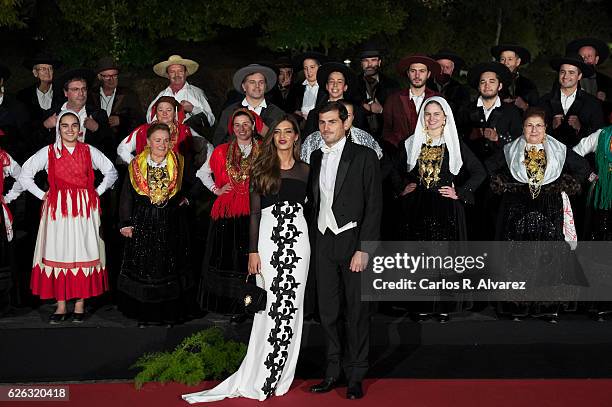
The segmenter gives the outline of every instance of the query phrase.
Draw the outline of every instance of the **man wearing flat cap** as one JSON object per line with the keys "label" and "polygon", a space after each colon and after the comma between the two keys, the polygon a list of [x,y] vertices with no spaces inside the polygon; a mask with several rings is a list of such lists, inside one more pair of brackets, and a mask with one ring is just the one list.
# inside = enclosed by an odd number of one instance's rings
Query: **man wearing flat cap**
{"label": "man wearing flat cap", "polygon": [[400,148],[403,142],[414,133],[420,108],[424,100],[432,96],[440,96],[439,93],[426,87],[427,80],[431,77],[439,74],[440,66],[436,61],[424,55],[415,55],[405,57],[397,64],[396,68],[399,75],[408,78],[410,84],[408,88],[394,93],[389,96],[384,104],[383,113],[384,119],[383,138],[387,143],[396,148]]}
{"label": "man wearing flat cap", "polygon": [[457,80],[454,75],[459,73],[461,69],[465,64],[464,60],[460,56],[454,52],[449,50],[440,50],[435,54],[430,57],[437,61],[440,66],[440,72],[436,77],[431,76],[428,80],[427,85],[429,88],[441,93],[448,102],[451,108],[456,115],[461,108],[469,103],[470,99],[470,92],[468,88]]}
{"label": "man wearing flat cap", "polygon": [[[502,102],[500,93],[511,80],[511,74],[508,68],[499,62],[489,62],[475,65],[468,72],[467,80],[469,85],[478,91],[478,98],[461,110],[456,120],[459,133],[468,146],[479,159],[483,162],[522,134],[522,113],[513,103]],[[466,208],[468,219],[468,232],[470,237],[475,240],[490,240],[494,237],[490,225],[495,223],[498,201],[491,191],[487,183],[483,183],[475,192],[476,201],[474,206]]]}
{"label": "man wearing flat cap", "polygon": [[317,72],[322,63],[327,62],[327,56],[318,52],[310,51],[295,57],[293,61],[295,70],[303,70],[304,80],[301,85],[294,86],[290,92],[288,98],[288,105],[292,107],[292,111],[297,117],[305,120],[308,116],[308,113],[316,106],[322,103],[325,98],[325,91],[317,81]]}
{"label": "man wearing flat cap", "polygon": [[183,58],[179,55],[172,55],[167,60],[154,65],[153,70],[159,76],[169,79],[169,86],[162,91],[151,101],[146,114],[147,121],[150,121],[153,116],[151,112],[154,104],[162,96],[172,96],[182,105],[185,112],[185,118],[184,123],[193,128],[197,133],[202,134],[205,128],[212,127],[215,123],[215,118],[203,90],[187,82],[187,77],[195,73],[199,67],[198,63],[189,59]]}
{"label": "man wearing flat cap", "polygon": [[109,126],[113,132],[115,144],[118,144],[121,139],[144,121],[144,117],[138,96],[130,89],[123,86],[119,86],[119,79],[120,69],[111,57],[103,57],[98,62],[96,70],[97,78],[99,85],[94,88],[91,97],[91,104],[95,107],[103,110],[107,112]]}
{"label": "man wearing flat cap", "polygon": [[378,140],[382,137],[383,123],[383,107],[388,96],[401,88],[398,83],[381,72],[381,68],[383,64],[383,54],[385,54],[385,48],[372,40],[363,45],[358,56],[359,57],[362,73],[358,78],[356,86],[357,90],[356,94],[358,99],[363,100],[362,106],[366,115],[367,125],[365,129]]}
{"label": "man wearing flat cap", "polygon": [[589,77],[583,76],[580,82],[580,87],[588,93],[596,97],[603,102],[604,118],[607,122],[612,123],[612,78],[598,71],[597,67],[605,62],[609,56],[610,52],[608,44],[598,39],[592,38],[582,38],[571,41],[566,47],[566,55],[573,55],[578,54],[586,64],[592,66],[594,70],[594,74]]}
{"label": "man wearing flat cap", "polygon": [[530,63],[531,59],[531,55],[527,49],[518,45],[508,44],[501,44],[491,48],[490,53],[497,61],[505,65],[511,72],[512,78],[508,86],[502,89],[500,96],[504,102],[514,103],[520,109],[524,111],[530,106],[535,106],[539,99],[538,91],[536,86],[531,80],[520,74],[519,70],[520,66]]}
{"label": "man wearing flat cap", "polygon": [[226,142],[228,137],[228,123],[235,110],[239,108],[244,107],[258,114],[262,119],[265,125],[262,134],[267,131],[267,126],[269,126],[283,115],[284,111],[274,104],[267,102],[265,96],[267,89],[274,87],[277,79],[276,74],[271,68],[258,64],[251,64],[238,70],[233,77],[233,85],[235,90],[245,96],[241,102],[236,102],[229,105],[222,111],[217,127],[214,132],[213,139],[213,144],[216,146]]}
{"label": "man wearing flat cap", "polygon": [[563,57],[551,59],[550,64],[553,69],[558,72],[558,86],[551,92],[543,96],[540,101],[540,105],[545,109],[547,116],[547,133],[572,148],[583,138],[604,126],[604,120],[600,101],[579,87],[579,82],[585,76],[589,77],[593,75],[594,70],[592,66],[585,63],[579,55],[571,55]]}
{"label": "man wearing flat cap", "polygon": [[[319,127],[318,119],[320,108],[329,101],[336,101],[347,100],[351,102],[355,102],[355,97],[351,96],[356,80],[355,75],[351,69],[344,64],[339,62],[328,62],[319,67],[317,74],[317,82],[323,86],[324,83],[326,93],[326,97],[321,103],[311,110],[304,126],[304,130],[302,134],[304,139],[312,133],[318,131]],[[356,128],[364,129],[365,120],[364,113],[360,105],[355,106],[355,103],[350,103],[354,106],[351,121]]]}
{"label": "man wearing flat cap", "polygon": [[17,93],[17,97],[24,105],[27,108],[31,121],[41,122],[45,115],[44,112],[50,109],[54,105],[60,103],[63,98],[63,93],[61,89],[56,91],[53,86],[54,73],[62,64],[58,59],[48,54],[40,53],[33,57],[25,60],[23,65],[27,69],[31,71],[36,81],[36,83],[21,90]]}

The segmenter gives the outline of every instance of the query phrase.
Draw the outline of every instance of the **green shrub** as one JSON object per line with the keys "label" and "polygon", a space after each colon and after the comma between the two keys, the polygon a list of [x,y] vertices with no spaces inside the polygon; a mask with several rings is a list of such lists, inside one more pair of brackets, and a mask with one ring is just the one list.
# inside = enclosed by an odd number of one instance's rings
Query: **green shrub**
{"label": "green shrub", "polygon": [[132,367],[142,369],[135,377],[135,387],[139,389],[147,382],[157,382],[166,383],[171,381],[189,385],[194,385],[206,379],[221,379],[234,372],[239,366],[246,354],[246,345],[232,340],[224,340],[222,329],[214,327],[198,332],[186,338],[171,352],[162,352],[147,354],[141,357]]}

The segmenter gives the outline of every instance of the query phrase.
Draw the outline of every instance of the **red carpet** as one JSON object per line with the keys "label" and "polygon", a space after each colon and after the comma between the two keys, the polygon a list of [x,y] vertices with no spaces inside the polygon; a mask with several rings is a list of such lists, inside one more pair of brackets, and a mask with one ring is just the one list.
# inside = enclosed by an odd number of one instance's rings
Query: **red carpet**
{"label": "red carpet", "polygon": [[[316,407],[331,406],[374,406],[387,407],[396,406],[419,407],[522,407],[526,406],[549,407],[612,407],[612,379],[564,380],[537,379],[529,380],[431,380],[409,379],[380,379],[365,382],[366,398],[356,401],[349,401],[344,398],[345,389],[341,388],[326,394],[316,395],[308,393],[308,386],[315,382],[296,380],[291,391],[284,396],[270,399],[264,402],[266,406]],[[2,406],[31,407],[116,407],[131,406],[161,407],[188,406],[179,396],[184,393],[192,392],[211,387],[213,383],[208,382],[198,386],[190,387],[177,384],[147,384],[140,390],[136,390],[132,383],[98,383],[70,384],[70,402],[0,402]],[[248,407],[265,405],[256,401],[241,399],[228,399],[211,405]],[[211,404],[198,404],[202,406]]]}

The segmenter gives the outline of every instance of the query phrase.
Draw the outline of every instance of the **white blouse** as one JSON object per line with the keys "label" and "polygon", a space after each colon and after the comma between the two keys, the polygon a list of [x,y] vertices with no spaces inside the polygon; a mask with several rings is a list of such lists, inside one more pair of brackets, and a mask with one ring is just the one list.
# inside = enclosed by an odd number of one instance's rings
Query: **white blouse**
{"label": "white blouse", "polygon": [[19,176],[21,172],[21,166],[7,153],[9,160],[9,165],[4,167],[3,168],[3,172],[4,178],[10,176],[16,180],[11,189],[8,193],[4,195],[4,203],[8,204],[17,198],[24,190],[21,184],[18,180]]}

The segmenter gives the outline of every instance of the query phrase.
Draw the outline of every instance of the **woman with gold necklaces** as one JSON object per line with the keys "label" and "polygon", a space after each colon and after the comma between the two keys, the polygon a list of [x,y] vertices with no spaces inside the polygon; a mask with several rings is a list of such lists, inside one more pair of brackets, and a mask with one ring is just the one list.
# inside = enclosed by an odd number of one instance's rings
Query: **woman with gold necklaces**
{"label": "woman with gold necklaces", "polygon": [[187,220],[181,206],[188,204],[181,192],[183,173],[183,157],[171,150],[171,129],[164,123],[153,123],[147,130],[147,147],[131,161],[121,194],[120,209],[120,232],[126,239],[122,264],[118,282],[118,290],[121,294],[119,301],[120,310],[130,317],[137,319],[140,326],[155,324],[169,325],[181,321],[185,313],[187,292],[194,285],[189,266],[189,241]]}
{"label": "woman with gold necklaces", "polygon": [[407,170],[402,179],[395,176],[394,184],[402,202],[405,219],[403,227],[403,240],[424,241],[454,241],[467,239],[464,204],[473,202],[473,193],[486,177],[485,169],[472,152],[459,139],[451,109],[445,99],[435,96],[425,100],[420,111],[415,133],[407,139],[405,143]]}
{"label": "woman with gold necklaces", "polygon": [[[509,241],[568,241],[552,253],[546,253],[550,246],[534,244],[530,246],[533,264],[538,264],[538,285],[554,286],[557,280],[570,285],[581,280],[569,249],[575,247],[577,237],[569,196],[579,192],[581,183],[588,177],[590,170],[586,160],[557,140],[546,134],[545,113],[542,108],[532,107],[524,113],[523,136],[508,144],[496,155],[487,160],[486,165],[492,177],[491,184],[493,192],[502,195],[496,228],[496,240]],[[562,304],[545,302],[534,303],[526,302],[500,304],[502,313],[509,313],[517,320],[528,315],[540,316],[552,322],[556,322]],[[519,265],[512,262],[526,256],[524,251],[521,256],[509,256],[508,271],[523,272],[526,266],[524,261]],[[542,276],[543,261],[548,257],[550,261],[548,265],[553,272],[548,276]]]}
{"label": "woman with gold necklaces", "polygon": [[248,256],[249,208],[249,187],[251,167],[259,154],[260,143],[257,131],[262,123],[258,115],[244,108],[235,111],[230,120],[229,127],[230,141],[216,147],[208,160],[196,175],[211,192],[217,196],[211,209],[211,222],[208,235],[198,297],[202,309],[219,313],[228,313],[235,314],[231,322],[242,322],[245,318],[236,299],[244,286],[244,275],[247,269]]}

